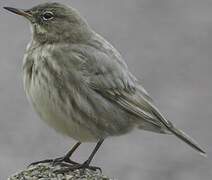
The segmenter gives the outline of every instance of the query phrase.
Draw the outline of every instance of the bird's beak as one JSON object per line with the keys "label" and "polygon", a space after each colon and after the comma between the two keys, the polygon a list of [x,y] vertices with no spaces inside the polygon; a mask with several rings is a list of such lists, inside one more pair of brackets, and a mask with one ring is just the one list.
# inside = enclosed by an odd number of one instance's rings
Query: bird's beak
{"label": "bird's beak", "polygon": [[9,11],[18,15],[20,15],[29,19],[32,17],[32,13],[29,11],[15,8],[11,7],[2,7],[5,9]]}

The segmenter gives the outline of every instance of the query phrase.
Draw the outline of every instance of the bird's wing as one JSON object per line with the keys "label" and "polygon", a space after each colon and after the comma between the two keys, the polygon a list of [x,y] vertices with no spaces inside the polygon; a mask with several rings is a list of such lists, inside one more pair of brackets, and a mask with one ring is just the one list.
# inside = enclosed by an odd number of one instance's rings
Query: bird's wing
{"label": "bird's wing", "polygon": [[[151,106],[152,100],[141,84],[138,83],[136,79],[129,71],[126,65],[123,60],[118,59],[114,59],[114,56],[112,57],[102,52],[96,51],[93,53],[89,53],[85,55],[88,60],[82,65],[85,80],[90,88],[92,89],[102,96],[114,102],[126,110],[130,113],[147,122],[160,129],[164,126],[157,118],[153,112],[157,112],[153,106]],[[164,121],[168,126],[169,122],[164,119]],[[88,52],[88,49],[85,51]]]}

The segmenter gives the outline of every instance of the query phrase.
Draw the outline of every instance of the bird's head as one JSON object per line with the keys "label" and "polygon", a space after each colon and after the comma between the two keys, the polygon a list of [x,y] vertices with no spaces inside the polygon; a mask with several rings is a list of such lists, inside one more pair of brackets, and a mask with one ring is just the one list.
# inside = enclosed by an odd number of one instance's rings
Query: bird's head
{"label": "bird's head", "polygon": [[25,10],[9,7],[3,7],[7,10],[14,13],[22,16],[29,20],[32,26],[34,40],[43,43],[55,43],[63,41],[77,42],[82,41],[90,37],[91,31],[87,23],[79,14],[76,10],[70,7],[63,5],[59,3],[45,3],[36,6],[30,9]]}

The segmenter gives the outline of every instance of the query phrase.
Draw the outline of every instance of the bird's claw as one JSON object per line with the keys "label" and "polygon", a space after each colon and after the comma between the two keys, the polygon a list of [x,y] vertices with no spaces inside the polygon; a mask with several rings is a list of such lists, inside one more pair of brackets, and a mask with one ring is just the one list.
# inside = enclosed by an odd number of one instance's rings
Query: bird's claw
{"label": "bird's claw", "polygon": [[76,162],[71,160],[67,157],[65,156],[66,157],[62,157],[54,159],[52,163],[52,166],[61,165],[75,165],[80,164]]}
{"label": "bird's claw", "polygon": [[61,169],[53,171],[56,173],[65,173],[70,171],[81,170],[82,170],[83,174],[85,170],[85,169],[89,169],[90,170],[95,171],[99,170],[100,172],[101,173],[102,173],[102,169],[100,167],[92,166],[88,166],[90,165],[86,162],[88,161],[84,162],[83,164],[78,164],[72,165],[68,167]]}
{"label": "bird's claw", "polygon": [[47,159],[45,160],[34,162],[28,165],[28,167],[33,166],[40,164],[51,163],[55,160],[52,159]]}
{"label": "bird's claw", "polygon": [[54,166],[58,165],[65,166],[71,166],[80,164],[76,162],[71,160],[67,157],[65,156],[66,157],[62,157],[54,159],[49,159],[35,162],[31,163],[28,167],[38,165],[36,164],[40,164],[51,163],[53,167]]}

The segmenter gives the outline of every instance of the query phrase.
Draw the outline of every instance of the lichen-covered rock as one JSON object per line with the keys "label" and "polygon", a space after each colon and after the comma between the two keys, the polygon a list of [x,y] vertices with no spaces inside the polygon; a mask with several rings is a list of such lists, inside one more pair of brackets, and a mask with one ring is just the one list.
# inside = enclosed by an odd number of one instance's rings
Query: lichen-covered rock
{"label": "lichen-covered rock", "polygon": [[109,178],[103,175],[102,175],[100,171],[95,171],[87,169],[86,168],[84,172],[81,170],[70,171],[63,173],[54,172],[64,167],[62,167],[58,165],[54,167],[49,163],[38,164],[33,166],[28,167],[27,169],[20,172],[8,178],[8,180],[113,180]]}

